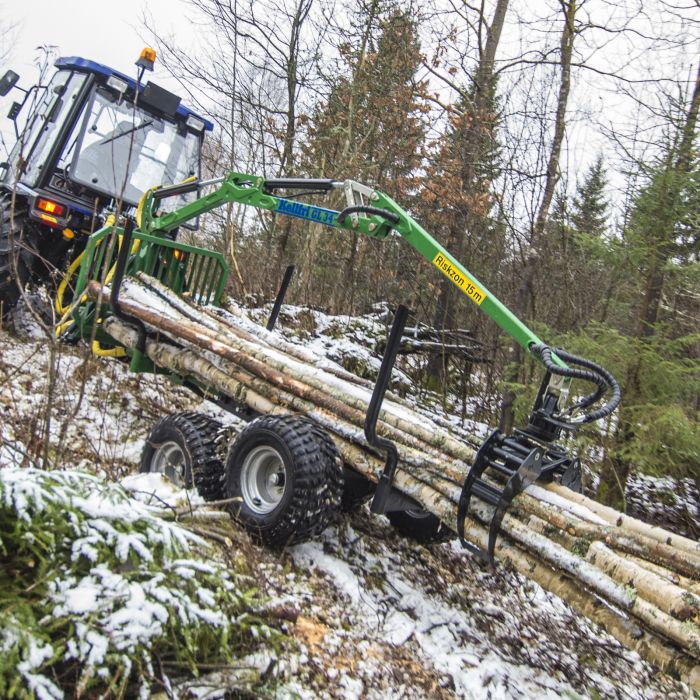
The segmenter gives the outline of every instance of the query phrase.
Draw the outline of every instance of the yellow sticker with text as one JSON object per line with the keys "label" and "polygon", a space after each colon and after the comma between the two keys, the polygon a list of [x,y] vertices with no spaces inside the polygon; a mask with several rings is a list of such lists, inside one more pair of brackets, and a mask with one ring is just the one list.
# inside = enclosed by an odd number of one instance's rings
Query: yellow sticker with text
{"label": "yellow sticker with text", "polygon": [[473,301],[479,305],[486,299],[486,295],[483,290],[475,284],[459,270],[451,260],[442,253],[437,253],[432,263],[441,270],[443,274],[447,277],[464,293]]}

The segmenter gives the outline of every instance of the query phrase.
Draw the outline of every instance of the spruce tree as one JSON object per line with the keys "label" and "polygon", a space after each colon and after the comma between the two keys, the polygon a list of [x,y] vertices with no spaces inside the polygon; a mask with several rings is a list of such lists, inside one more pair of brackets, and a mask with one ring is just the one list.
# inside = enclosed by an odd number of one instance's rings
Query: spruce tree
{"label": "spruce tree", "polygon": [[574,195],[570,200],[563,187],[555,193],[551,213],[544,232],[540,257],[540,271],[533,283],[539,316],[557,332],[580,328],[598,309],[609,286],[610,268],[606,263],[607,251],[611,243],[604,234],[608,228],[608,203],[605,193],[607,182],[602,160],[599,156],[578,184]]}
{"label": "spruce tree", "polygon": [[583,182],[579,183],[573,201],[573,206],[571,216],[571,222],[574,229],[578,233],[601,238],[607,228],[609,204],[605,194],[605,190],[607,182],[602,156],[599,156],[587,172]]}
{"label": "spruce tree", "polygon": [[[460,98],[451,106],[447,131],[439,142],[430,165],[426,170],[425,185],[422,192],[422,210],[426,221],[430,221],[432,233],[468,270],[477,259],[481,270],[497,270],[503,255],[503,228],[493,215],[496,202],[493,184],[499,173],[500,151],[497,132],[501,117],[498,98],[495,59],[508,6],[507,0],[498,0],[478,62],[469,78],[469,86],[462,90]],[[473,313],[449,279],[442,278],[439,285],[431,321],[434,327],[441,329],[457,326],[467,317],[474,328],[484,320]],[[435,388],[444,387],[447,377],[445,356],[436,352],[431,358],[428,368],[428,383]]]}
{"label": "spruce tree", "polygon": [[[422,161],[425,122],[414,78],[421,60],[417,26],[413,17],[394,2],[360,0],[354,10],[354,30],[339,48],[342,59],[341,72],[330,81],[327,99],[319,103],[311,118],[304,157],[310,175],[358,180],[381,189],[407,207],[415,193],[415,174]],[[324,236],[318,226],[311,225],[299,257],[303,258],[301,278],[306,302],[325,304],[338,311],[361,311],[367,302],[391,296],[390,289],[402,282],[395,266],[407,264],[406,247],[402,245],[403,256],[395,254],[392,241],[377,242],[362,238],[356,233],[332,237]]]}
{"label": "spruce tree", "polygon": [[[655,414],[646,404],[656,405],[648,390],[649,375],[647,359],[658,344],[659,337],[671,340],[674,335],[673,328],[664,324],[665,311],[663,301],[676,268],[683,266],[683,249],[688,238],[688,223],[696,221],[698,157],[695,144],[698,113],[700,109],[700,66],[694,90],[683,124],[674,132],[664,155],[637,196],[626,233],[626,241],[630,249],[630,257],[635,261],[640,285],[629,334],[627,354],[629,360],[623,382],[623,404],[615,431],[614,445],[602,471],[599,497],[608,504],[619,508],[624,506],[624,492],[628,476],[635,466],[636,444],[645,439],[644,416]],[[691,443],[697,440],[697,391],[689,402],[678,400],[681,411],[671,406],[677,412],[671,422],[675,427],[689,420]],[[669,362],[661,353],[655,360],[656,364]],[[669,428],[664,431],[667,445],[672,432]],[[698,377],[697,369],[690,375]],[[686,359],[697,362],[697,357]]]}

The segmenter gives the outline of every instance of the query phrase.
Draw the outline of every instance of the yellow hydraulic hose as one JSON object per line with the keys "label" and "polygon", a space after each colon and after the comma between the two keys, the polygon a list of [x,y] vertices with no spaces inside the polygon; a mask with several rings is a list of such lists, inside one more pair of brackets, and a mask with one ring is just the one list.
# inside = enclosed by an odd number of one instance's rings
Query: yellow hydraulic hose
{"label": "yellow hydraulic hose", "polygon": [[[75,308],[88,297],[85,293],[68,305],[64,303],[65,292],[69,285],[72,278],[81,265],[85,251],[83,251],[70,265],[58,287],[54,305],[57,313],[62,315],[56,327],[56,338],[60,337],[73,325],[73,321],[68,318]],[[116,357],[122,357],[127,354],[124,349],[119,347],[110,349],[102,347],[98,340],[94,340],[91,347],[92,352],[97,356]],[[146,190],[139,201],[136,211],[136,222],[137,228],[141,228],[143,210],[147,196],[154,191],[160,188],[160,184]],[[105,276],[105,283],[110,283],[116,268],[116,261]],[[105,227],[114,225],[116,221],[114,214],[110,214],[105,221]],[[132,247],[131,254],[139,251],[141,240],[135,240]],[[197,178],[193,176],[181,182],[185,183]],[[123,237],[119,236],[119,248]],[[102,322],[98,319],[97,323]]]}
{"label": "yellow hydraulic hose", "polygon": [[72,277],[80,265],[84,256],[84,250],[70,265],[58,286],[56,297],[54,304],[55,309],[58,314],[64,314],[68,307],[63,302],[65,291]]}
{"label": "yellow hydraulic hose", "polygon": [[[136,214],[136,225],[140,230],[142,223],[142,218],[143,210],[147,196],[151,193],[161,188],[160,184],[152,187],[145,191],[140,200],[137,207]],[[183,182],[186,182],[194,178],[189,178]]]}
{"label": "yellow hydraulic hose", "polygon": [[[56,337],[60,337],[73,323],[67,319],[77,305],[85,300],[86,296],[84,293],[78,300],[73,300],[70,305],[65,305],[64,300],[65,292],[72,278],[80,266],[84,257],[84,252],[83,250],[70,265],[66,273],[59,284],[54,305],[57,313],[62,314],[61,318],[56,327]],[[115,221],[114,215],[109,215],[105,222],[105,226],[114,225]]]}
{"label": "yellow hydraulic hose", "polygon": [[[98,340],[93,340],[91,347],[91,350],[94,355],[100,357],[117,357],[115,358],[125,357],[127,354],[125,349],[121,347],[107,348],[103,348]],[[101,319],[97,321],[101,323]]]}
{"label": "yellow hydraulic hose", "polygon": [[[101,357],[123,357],[128,355],[123,347],[103,348],[98,340],[92,340],[91,350],[94,355]],[[136,224],[139,229],[141,226],[143,209],[147,195],[161,186],[156,186],[146,190],[142,196],[137,207],[136,214]],[[135,240],[130,253],[136,253],[140,246],[141,240]],[[116,267],[116,263],[109,271],[105,279],[106,282],[110,282]],[[101,323],[101,319],[98,319],[96,323]],[[120,237],[120,247],[121,245],[121,235]]]}

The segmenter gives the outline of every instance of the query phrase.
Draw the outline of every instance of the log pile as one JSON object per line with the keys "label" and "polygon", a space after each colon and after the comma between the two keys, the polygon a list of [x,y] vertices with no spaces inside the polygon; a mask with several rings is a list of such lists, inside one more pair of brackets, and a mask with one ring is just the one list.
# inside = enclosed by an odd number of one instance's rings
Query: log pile
{"label": "log pile", "polygon": [[[557,484],[533,485],[515,499],[503,521],[496,547],[496,558],[551,591],[657,667],[681,679],[700,692],[700,543],[625,516]],[[122,310],[142,320],[149,331],[145,354],[157,365],[191,378],[262,413],[305,413],[329,431],[343,460],[375,482],[384,467],[384,457],[366,444],[363,427],[372,384],[349,373],[333,363],[251,322],[238,307],[232,306],[227,310],[200,307],[174,294],[153,279],[141,275],[124,283],[120,295]],[[403,398],[387,395],[376,431],[396,443],[401,461],[394,483],[455,530],[460,490],[480,442],[460,440],[413,409]],[[492,509],[473,499],[465,525],[465,537],[485,550]],[[106,331],[127,349],[136,347],[137,331],[112,316],[103,323]],[[93,281],[88,290],[93,298],[110,293]]]}

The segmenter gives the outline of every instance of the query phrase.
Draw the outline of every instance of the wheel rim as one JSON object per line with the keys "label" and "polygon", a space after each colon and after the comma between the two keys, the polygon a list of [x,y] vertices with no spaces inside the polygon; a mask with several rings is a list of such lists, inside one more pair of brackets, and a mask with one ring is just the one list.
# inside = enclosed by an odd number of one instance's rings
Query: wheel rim
{"label": "wheel rim", "polygon": [[163,474],[165,476],[178,487],[185,487],[186,456],[181,446],[177,443],[173,441],[168,441],[161,444],[156,450],[153,456],[151,464],[151,471]]}
{"label": "wheel rim", "polygon": [[251,511],[259,515],[265,515],[273,511],[280,503],[284,494],[286,482],[286,470],[284,462],[280,454],[274,448],[265,445],[256,447],[246,455],[241,468],[241,494],[245,504]]}

